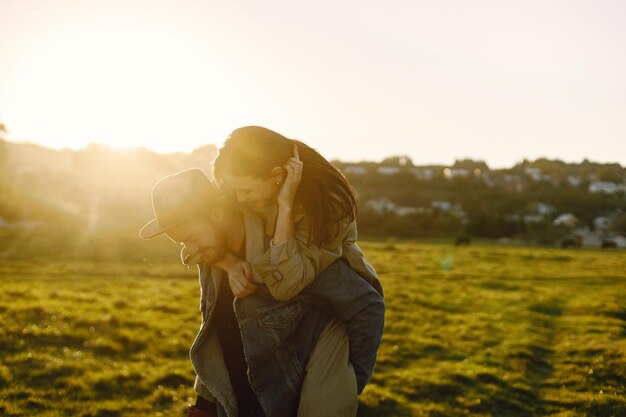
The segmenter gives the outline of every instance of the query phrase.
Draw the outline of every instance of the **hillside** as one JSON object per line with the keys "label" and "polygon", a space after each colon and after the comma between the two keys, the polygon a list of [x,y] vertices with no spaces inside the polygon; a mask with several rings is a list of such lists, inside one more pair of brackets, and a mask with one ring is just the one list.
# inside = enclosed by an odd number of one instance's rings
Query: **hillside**
{"label": "hillside", "polygon": [[[507,170],[492,170],[482,161],[461,160],[450,166],[415,166],[407,157],[392,157],[379,162],[346,163],[333,161],[355,187],[359,196],[359,231],[364,235],[423,237],[452,237],[462,235],[493,238],[514,238],[529,243],[553,244],[573,231],[574,227],[603,230],[607,233],[626,233],[626,187],[623,180],[626,170],[617,164],[602,164],[585,161],[575,164],[546,160],[524,161]],[[20,257],[32,253],[47,257],[66,256],[103,258],[120,257],[142,258],[146,254],[136,232],[152,215],[150,194],[153,184],[164,176],[186,168],[199,167],[210,175],[212,161],[217,151],[215,145],[207,145],[190,153],[158,154],[144,149],[116,150],[94,144],[82,150],[52,150],[36,145],[0,141],[0,255],[6,257]],[[576,221],[567,227],[555,226],[556,219],[563,214],[571,214]]]}

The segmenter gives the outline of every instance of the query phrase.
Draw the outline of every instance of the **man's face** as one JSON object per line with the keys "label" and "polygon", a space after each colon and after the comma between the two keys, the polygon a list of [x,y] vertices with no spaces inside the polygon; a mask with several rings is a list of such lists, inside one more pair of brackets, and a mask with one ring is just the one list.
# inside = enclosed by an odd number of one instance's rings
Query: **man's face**
{"label": "man's face", "polygon": [[175,242],[183,245],[185,254],[184,264],[190,265],[205,262],[211,265],[223,259],[227,251],[227,247],[226,236],[222,229],[212,223],[209,219],[203,218],[198,218],[189,221],[181,225],[169,230],[166,234]]}

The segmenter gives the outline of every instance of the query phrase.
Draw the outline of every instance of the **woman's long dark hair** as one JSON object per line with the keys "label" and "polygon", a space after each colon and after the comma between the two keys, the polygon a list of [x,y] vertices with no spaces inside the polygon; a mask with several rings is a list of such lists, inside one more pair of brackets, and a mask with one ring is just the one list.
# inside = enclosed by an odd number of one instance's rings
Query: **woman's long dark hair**
{"label": "woman's long dark hair", "polygon": [[289,139],[269,129],[257,126],[248,126],[234,130],[228,137],[214,162],[214,175],[219,184],[223,184],[223,173],[238,176],[266,177],[270,175],[272,169],[277,166],[282,167],[293,154],[293,145],[296,144],[303,164],[302,178],[295,197],[295,204],[301,204],[310,222],[311,232],[309,239],[320,246],[333,241],[340,231],[340,222],[344,220],[353,221],[357,213],[356,194],[343,174],[339,171],[315,150],[300,141]]}

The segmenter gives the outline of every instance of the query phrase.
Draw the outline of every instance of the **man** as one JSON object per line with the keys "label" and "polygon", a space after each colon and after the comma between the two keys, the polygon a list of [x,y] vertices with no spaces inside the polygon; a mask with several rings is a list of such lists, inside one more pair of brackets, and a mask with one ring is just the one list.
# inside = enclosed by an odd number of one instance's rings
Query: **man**
{"label": "man", "polygon": [[[249,223],[256,221],[254,215],[235,209],[200,169],[190,169],[164,178],[155,185],[152,196],[155,219],[142,228],[140,236],[147,239],[165,233],[175,242],[182,244],[189,255],[187,262],[197,261],[200,273],[202,325],[190,351],[190,357],[197,376],[194,388],[199,395],[195,406],[190,406],[187,416],[235,416],[356,415],[357,384],[350,360],[371,372],[382,335],[384,308],[381,295],[342,261],[337,261],[322,272],[302,294],[287,302],[275,301],[265,286],[252,284],[252,271],[248,264],[233,260],[251,258],[258,249],[258,238],[247,232],[259,229]],[[348,334],[357,342],[349,347],[344,325],[330,326],[334,315],[348,323]],[[301,390],[306,380],[317,376],[319,384],[307,384],[317,395],[310,395]],[[243,298],[235,298],[231,289],[245,287],[248,291]],[[312,402],[307,409],[312,411],[303,412],[302,402]]]}

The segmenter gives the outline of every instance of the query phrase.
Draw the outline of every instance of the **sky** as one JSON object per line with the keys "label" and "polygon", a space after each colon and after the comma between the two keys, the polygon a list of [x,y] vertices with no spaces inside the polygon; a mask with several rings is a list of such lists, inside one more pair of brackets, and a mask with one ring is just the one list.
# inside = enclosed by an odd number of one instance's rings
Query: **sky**
{"label": "sky", "polygon": [[379,160],[392,155],[407,155],[417,164],[452,164],[456,158],[484,159],[493,168],[506,167],[525,159],[544,157],[576,162],[586,158],[596,161],[626,163],[626,3],[622,0],[528,0],[524,1],[450,0],[329,1],[144,0],[0,0],[0,122],[6,126],[9,140],[35,142],[49,147],[79,149],[94,141],[114,147],[145,147],[159,152],[188,151],[210,143],[220,146],[231,130],[244,125],[262,125],[315,147],[327,158],[346,161]]}

